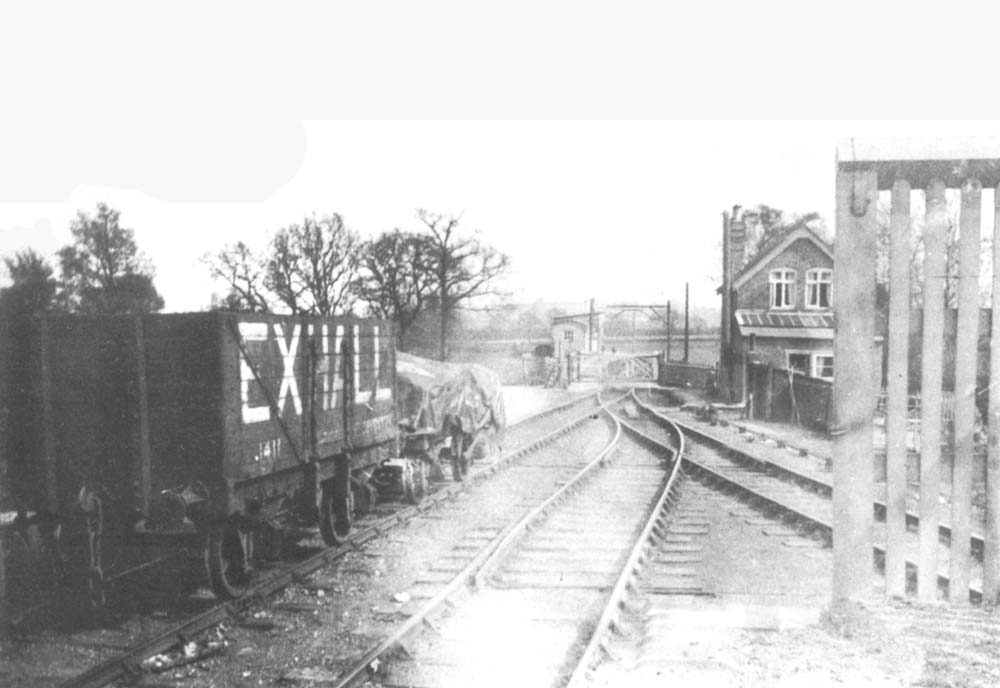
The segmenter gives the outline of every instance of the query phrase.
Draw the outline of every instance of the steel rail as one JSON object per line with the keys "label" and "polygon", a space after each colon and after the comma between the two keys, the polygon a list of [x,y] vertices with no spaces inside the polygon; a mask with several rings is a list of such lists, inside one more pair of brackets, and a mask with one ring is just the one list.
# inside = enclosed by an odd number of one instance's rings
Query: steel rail
{"label": "steel rail", "polygon": [[577,688],[583,685],[590,667],[596,662],[598,651],[605,649],[604,638],[606,633],[617,621],[618,616],[626,601],[626,596],[645,563],[651,545],[656,537],[660,537],[666,525],[665,520],[675,494],[681,483],[682,466],[685,444],[684,436],[679,427],[672,426],[677,438],[677,447],[670,448],[658,442],[630,424],[627,420],[618,417],[622,427],[659,453],[666,451],[673,463],[667,478],[661,487],[650,514],[629,555],[609,596],[608,600],[583,653],[578,660],[566,686],[570,688]]}
{"label": "steel rail", "polygon": [[[600,465],[617,444],[621,435],[621,426],[616,423],[616,432],[607,445],[572,478],[564,484],[541,505],[514,521],[477,552],[472,561],[450,580],[445,587],[387,637],[366,653],[333,683],[333,688],[347,688],[366,678],[381,656],[394,647],[408,634],[442,606],[459,588],[470,583],[479,588],[483,579],[482,573],[484,569],[492,569],[498,559],[498,553],[508,551],[510,546],[525,529],[526,524],[533,522],[543,510],[552,504],[556,496],[565,496],[572,487],[579,484],[593,472],[594,468]],[[598,393],[598,399],[601,403],[602,409],[614,421],[614,417],[606,408]]]}
{"label": "steel rail", "polygon": [[[685,422],[672,419],[686,433],[704,443],[719,449],[730,452],[749,463],[760,466],[763,461],[736,447],[730,445],[724,440]],[[769,469],[786,476],[793,481],[804,485],[818,492],[832,496],[832,483],[822,479],[799,472],[793,468],[765,460],[764,464]],[[972,552],[981,558],[984,545],[983,534],[974,532],[970,536],[970,545]],[[884,521],[887,508],[885,501],[880,499],[873,499],[873,506],[877,518]],[[649,403],[641,400],[636,396],[636,402],[651,413],[663,418],[667,417]],[[919,523],[919,515],[907,509],[905,516],[907,526],[916,527]],[[949,542],[951,538],[951,530],[948,524],[940,523],[939,528],[939,537]]]}
{"label": "steel rail", "polygon": [[617,446],[622,433],[621,424],[603,401],[601,401],[602,410],[607,413],[615,425],[615,433],[608,445],[570,480],[565,483],[544,501],[519,520],[515,527],[504,537],[476,573],[474,577],[474,586],[482,589],[487,578],[491,577],[502,560],[516,543],[539,521],[544,518],[552,507],[556,505],[572,492],[578,490],[594,471],[604,463]]}
{"label": "steel rail", "polygon": [[[165,563],[185,558],[183,553],[160,556],[149,561],[145,561],[127,569],[116,572],[105,579],[106,590],[111,591],[126,583],[134,577],[148,571],[153,570]],[[587,393],[529,415],[510,425],[505,431],[522,428],[549,416],[558,414],[571,408],[596,399],[597,393]],[[59,608],[59,601],[50,601],[18,610],[18,624],[30,623],[31,619],[37,619]],[[488,466],[484,469],[474,469],[473,476],[480,470],[489,470]],[[0,629],[1,637],[4,629]]]}
{"label": "steel rail", "polygon": [[[686,466],[690,467],[691,472],[706,476],[731,488],[750,496],[753,500],[763,502],[792,515],[795,518],[805,522],[823,532],[826,537],[832,541],[833,529],[831,524],[812,514],[808,514],[769,495],[764,494],[740,482],[690,458],[690,456],[684,456],[682,460]],[[664,415],[639,401],[640,407],[662,423],[676,423]],[[880,567],[884,566],[885,548],[873,542],[873,551]],[[982,590],[974,585],[969,585],[969,600],[976,603],[982,599]],[[950,581],[949,575],[939,570],[937,576],[939,586],[947,586]],[[917,562],[910,558],[906,558],[906,566],[917,570]],[[726,448],[739,453],[739,450],[731,447]],[[685,424],[677,423],[683,430]],[[715,442],[722,442],[716,438]]]}
{"label": "steel rail", "polygon": [[[61,684],[61,688],[99,688],[119,678],[142,674],[141,662],[150,657],[166,651],[181,642],[229,619],[241,620],[241,610],[324,567],[375,538],[466,490],[472,485],[486,480],[523,457],[538,450],[591,418],[594,411],[590,410],[553,431],[471,474],[466,482],[452,483],[426,496],[419,504],[406,507],[351,534],[344,544],[326,549],[304,560],[275,573],[254,584],[243,597],[222,603],[174,626],[152,639],[144,641],[115,657],[99,664]],[[591,393],[526,418],[509,427],[520,427],[536,420],[571,408],[576,405],[592,400],[596,396]]]}

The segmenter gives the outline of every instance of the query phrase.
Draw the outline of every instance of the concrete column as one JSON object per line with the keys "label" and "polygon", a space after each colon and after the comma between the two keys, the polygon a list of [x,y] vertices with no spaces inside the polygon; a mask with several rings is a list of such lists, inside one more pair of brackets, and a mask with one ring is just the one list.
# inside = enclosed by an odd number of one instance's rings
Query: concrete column
{"label": "concrete column", "polygon": [[873,500],[872,469],[873,454],[872,425],[876,396],[875,382],[872,378],[874,351],[876,224],[877,191],[875,170],[869,169],[848,170],[838,165],[836,188],[837,202],[834,283],[836,328],[834,342],[835,377],[833,386],[834,434],[833,469],[833,601],[869,599],[873,589]]}

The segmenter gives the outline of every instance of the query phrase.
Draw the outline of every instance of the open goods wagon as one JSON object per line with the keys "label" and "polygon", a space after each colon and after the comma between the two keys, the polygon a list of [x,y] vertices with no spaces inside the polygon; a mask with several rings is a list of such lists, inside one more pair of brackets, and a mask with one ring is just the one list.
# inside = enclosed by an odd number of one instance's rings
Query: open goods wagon
{"label": "open goods wagon", "polygon": [[27,323],[0,323],[0,421],[0,450],[7,462],[2,509],[18,514],[5,530],[8,589],[21,577],[38,586],[40,571],[56,569],[53,580],[72,581],[88,590],[95,604],[102,602],[104,579],[135,563],[135,555],[179,546],[200,553],[215,593],[237,597],[245,590],[255,558],[279,556],[283,540],[317,524],[327,544],[338,544],[349,533],[356,499],[367,503],[374,496],[366,478],[381,460],[398,456],[394,395],[395,381],[391,323],[347,317],[325,318],[214,313],[127,316],[45,316]]}

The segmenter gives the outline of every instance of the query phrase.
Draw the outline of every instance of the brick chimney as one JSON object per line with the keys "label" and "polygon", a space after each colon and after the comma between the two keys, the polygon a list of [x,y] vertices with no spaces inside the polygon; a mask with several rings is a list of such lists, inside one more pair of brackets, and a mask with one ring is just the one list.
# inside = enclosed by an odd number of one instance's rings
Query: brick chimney
{"label": "brick chimney", "polygon": [[723,272],[721,328],[720,366],[722,375],[721,386],[726,389],[732,402],[735,391],[735,352],[733,348],[734,333],[732,331],[734,305],[733,301],[732,282],[744,265],[746,248],[746,225],[739,205],[733,205],[732,214],[723,212]]}
{"label": "brick chimney", "polygon": [[747,228],[740,206],[734,204],[728,228],[728,238],[727,242],[729,263],[729,275],[732,280],[742,268],[745,261]]}

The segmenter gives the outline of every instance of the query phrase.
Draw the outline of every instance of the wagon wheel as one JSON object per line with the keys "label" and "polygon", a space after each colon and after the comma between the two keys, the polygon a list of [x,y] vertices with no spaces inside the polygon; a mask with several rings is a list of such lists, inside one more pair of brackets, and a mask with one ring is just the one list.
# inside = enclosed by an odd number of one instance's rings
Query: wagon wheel
{"label": "wagon wheel", "polygon": [[349,485],[334,478],[331,484],[324,485],[322,490],[320,510],[320,533],[325,543],[330,547],[344,544],[351,531],[353,518],[354,504],[354,497]]}
{"label": "wagon wheel", "polygon": [[78,496],[78,504],[83,515],[86,538],[86,558],[87,570],[85,575],[86,591],[91,613],[95,613],[104,608],[106,600],[105,582],[103,568],[103,553],[104,531],[103,504],[95,492],[83,488]]}
{"label": "wagon wheel", "polygon": [[250,572],[248,543],[249,535],[231,523],[212,525],[207,534],[204,553],[207,572],[212,589],[219,597],[230,598],[238,598],[245,594],[250,581]]}

